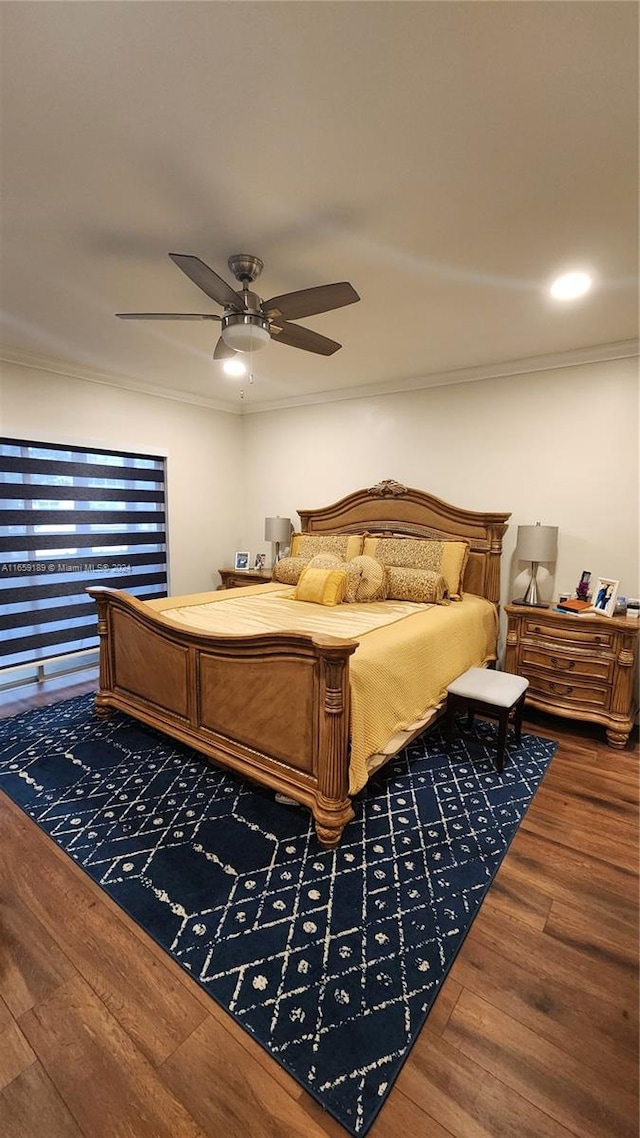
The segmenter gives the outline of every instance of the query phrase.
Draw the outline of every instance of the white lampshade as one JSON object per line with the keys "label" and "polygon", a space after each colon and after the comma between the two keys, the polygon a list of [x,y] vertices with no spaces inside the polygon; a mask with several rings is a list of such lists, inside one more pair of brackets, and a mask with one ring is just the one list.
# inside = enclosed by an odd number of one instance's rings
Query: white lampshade
{"label": "white lampshade", "polygon": [[517,555],[522,560],[538,563],[548,563],[555,562],[557,554],[558,526],[544,526],[539,524],[518,527],[517,546]]}
{"label": "white lampshade", "polygon": [[273,543],[286,545],[289,543],[291,532],[291,521],[289,518],[279,517],[267,517],[265,520],[265,540]]}
{"label": "white lampshade", "polygon": [[221,336],[226,345],[236,351],[245,352],[252,352],[262,348],[271,340],[267,322],[260,317],[249,315],[234,314],[224,318]]}

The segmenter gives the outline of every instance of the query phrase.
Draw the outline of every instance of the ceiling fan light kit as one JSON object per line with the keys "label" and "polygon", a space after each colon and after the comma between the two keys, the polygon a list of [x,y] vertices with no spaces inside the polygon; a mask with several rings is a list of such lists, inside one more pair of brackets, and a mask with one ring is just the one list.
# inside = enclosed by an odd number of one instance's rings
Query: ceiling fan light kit
{"label": "ceiling fan light kit", "polygon": [[169,253],[170,258],[205,294],[225,309],[222,317],[212,314],[133,313],[116,313],[121,319],[153,319],[170,320],[213,319],[221,321],[221,334],[213,354],[214,360],[228,360],[239,352],[250,353],[261,349],[274,337],[283,344],[322,355],[331,355],[341,347],[339,343],[291,321],[328,311],[360,301],[360,297],[348,282],[339,282],[280,295],[264,302],[249,287],[261,274],[264,264],[259,258],[246,254],[236,254],[228,258],[228,267],[243,287],[239,292],[194,255]]}
{"label": "ceiling fan light kit", "polygon": [[249,352],[260,350],[270,341],[269,322],[261,317],[250,314],[231,314],[223,318],[221,336],[226,345],[237,352]]}

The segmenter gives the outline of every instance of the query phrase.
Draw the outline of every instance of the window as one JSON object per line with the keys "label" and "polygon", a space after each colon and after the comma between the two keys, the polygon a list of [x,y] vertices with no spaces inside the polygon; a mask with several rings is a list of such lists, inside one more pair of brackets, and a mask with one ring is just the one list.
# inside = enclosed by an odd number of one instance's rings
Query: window
{"label": "window", "polygon": [[164,458],[37,443],[2,438],[0,446],[0,668],[12,668],[97,647],[97,606],[84,590],[91,584],[123,589],[141,599],[167,595],[165,477]]}

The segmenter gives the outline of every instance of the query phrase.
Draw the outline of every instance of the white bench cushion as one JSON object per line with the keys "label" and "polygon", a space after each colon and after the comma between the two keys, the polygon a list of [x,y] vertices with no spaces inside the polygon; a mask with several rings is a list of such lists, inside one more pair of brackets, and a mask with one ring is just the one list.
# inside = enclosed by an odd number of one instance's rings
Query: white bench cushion
{"label": "white bench cushion", "polygon": [[448,693],[476,700],[499,707],[512,707],[522,695],[529,685],[529,681],[522,677],[509,673],[482,668],[471,668],[449,685],[447,689]]}

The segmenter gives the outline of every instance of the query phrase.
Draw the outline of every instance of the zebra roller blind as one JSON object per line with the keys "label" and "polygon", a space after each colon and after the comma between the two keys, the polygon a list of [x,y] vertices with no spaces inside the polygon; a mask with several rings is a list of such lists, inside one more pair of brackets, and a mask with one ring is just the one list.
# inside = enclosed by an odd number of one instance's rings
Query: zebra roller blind
{"label": "zebra roller blind", "polygon": [[0,447],[0,669],[95,648],[98,643],[96,606],[85,592],[86,586],[102,584],[123,589],[142,599],[167,595],[165,464],[163,458],[1,438]]}

